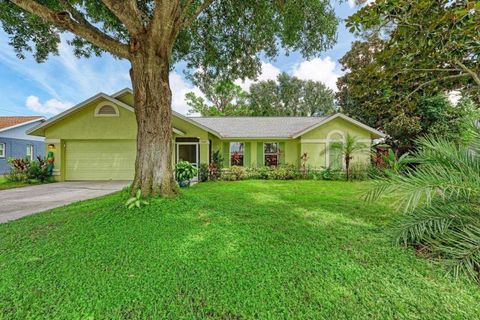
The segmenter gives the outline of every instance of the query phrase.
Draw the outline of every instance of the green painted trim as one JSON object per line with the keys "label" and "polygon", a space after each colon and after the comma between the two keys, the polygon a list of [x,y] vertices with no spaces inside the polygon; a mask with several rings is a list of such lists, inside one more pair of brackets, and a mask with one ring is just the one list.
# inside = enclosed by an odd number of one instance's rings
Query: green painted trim
{"label": "green painted trim", "polygon": [[285,156],[286,152],[285,147],[285,142],[279,142],[280,156],[280,160],[279,158],[280,164],[281,165],[287,164],[285,162]]}
{"label": "green painted trim", "polygon": [[262,142],[257,142],[257,167],[261,167],[265,165],[264,160],[264,143]]}
{"label": "green painted trim", "polygon": [[244,142],[244,166],[246,167],[250,167],[251,165],[251,143],[249,142]]}
{"label": "green painted trim", "polygon": [[224,167],[230,167],[230,143],[228,142],[224,142],[223,145],[222,156],[223,154],[224,160]]}

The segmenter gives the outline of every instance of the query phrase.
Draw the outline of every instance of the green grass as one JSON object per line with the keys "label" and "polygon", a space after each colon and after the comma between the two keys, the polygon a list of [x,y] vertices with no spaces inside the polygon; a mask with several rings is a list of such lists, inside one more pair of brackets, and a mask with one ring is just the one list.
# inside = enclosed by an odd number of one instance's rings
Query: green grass
{"label": "green grass", "polygon": [[122,205],[128,196],[124,193],[78,203],[0,226],[0,318],[39,319],[252,319],[477,319],[480,312],[480,288],[462,279],[454,281],[441,266],[415,255],[413,251],[392,245],[388,230],[396,216],[384,205],[364,203],[357,195],[366,185],[359,183],[303,181],[244,181],[197,184],[175,199],[152,199],[148,207],[138,210],[128,210]]}
{"label": "green grass", "polygon": [[0,176],[0,190],[10,189],[25,186],[29,184],[25,182],[11,182],[7,180],[5,176],[1,175]]}

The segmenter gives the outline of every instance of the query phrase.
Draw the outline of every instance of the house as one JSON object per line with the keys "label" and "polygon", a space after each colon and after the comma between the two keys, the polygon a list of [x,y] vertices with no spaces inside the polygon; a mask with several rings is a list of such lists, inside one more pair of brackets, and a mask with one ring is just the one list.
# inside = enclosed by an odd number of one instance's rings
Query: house
{"label": "house", "polygon": [[41,124],[46,118],[39,116],[0,116],[0,175],[9,172],[10,168],[8,161],[9,158],[23,158],[27,157],[33,159],[39,156],[44,156],[45,153],[44,138],[36,136],[30,136],[26,134],[26,131]]}
{"label": "house", "polygon": [[[173,162],[185,160],[197,165],[210,162],[213,152],[220,151],[225,160],[224,166],[236,165],[257,167],[267,165],[292,164],[300,167],[300,158],[303,153],[308,153],[307,166],[318,168],[332,166],[338,157],[334,157],[328,147],[331,142],[344,139],[347,133],[357,136],[360,141],[370,144],[373,139],[384,137],[382,133],[342,114],[337,114],[326,117],[189,117],[173,112]],[[36,136],[45,137],[45,143],[55,152],[55,165],[54,174],[58,180],[133,180],[136,151],[136,123],[133,104],[133,95],[131,89],[125,89],[111,95],[100,93],[31,129],[28,133]],[[359,156],[353,161],[367,161],[368,155]]]}

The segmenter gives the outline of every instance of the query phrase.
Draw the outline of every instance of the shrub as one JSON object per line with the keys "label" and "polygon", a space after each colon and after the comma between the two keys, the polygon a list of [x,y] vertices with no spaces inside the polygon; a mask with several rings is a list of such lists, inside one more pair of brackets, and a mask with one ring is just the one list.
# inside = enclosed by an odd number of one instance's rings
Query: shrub
{"label": "shrub", "polygon": [[175,173],[176,179],[179,183],[182,186],[186,186],[190,183],[185,184],[185,182],[189,182],[190,180],[194,178],[198,171],[199,170],[190,163],[191,162],[185,161],[181,161],[176,164],[175,169]]}
{"label": "shrub", "polygon": [[208,181],[209,177],[209,165],[202,163],[200,166],[198,171],[199,179],[200,182],[204,182]]}
{"label": "shrub", "polygon": [[268,173],[268,178],[274,180],[289,180],[296,179],[300,177],[300,173],[297,168],[293,165],[283,165],[275,167],[271,167],[269,172]]}
{"label": "shrub", "polygon": [[233,166],[228,169],[224,170],[222,174],[222,179],[228,181],[234,181],[243,180],[246,176],[246,170],[244,167],[238,166]]}
{"label": "shrub", "polygon": [[340,180],[341,176],[341,174],[340,170],[336,170],[332,169],[329,167],[327,167],[320,172],[320,176],[322,180]]}
{"label": "shrub", "polygon": [[51,178],[48,168],[48,162],[42,157],[38,156],[35,160],[31,161],[27,158],[10,159],[8,160],[11,167],[10,171],[7,175],[7,180],[14,182],[18,182],[22,181],[30,183],[35,182],[41,182],[43,183],[47,181]]}
{"label": "shrub", "polygon": [[369,169],[371,166],[370,164],[361,162],[355,162],[357,163],[352,163],[350,167],[350,179],[353,180],[363,181],[369,179]]}

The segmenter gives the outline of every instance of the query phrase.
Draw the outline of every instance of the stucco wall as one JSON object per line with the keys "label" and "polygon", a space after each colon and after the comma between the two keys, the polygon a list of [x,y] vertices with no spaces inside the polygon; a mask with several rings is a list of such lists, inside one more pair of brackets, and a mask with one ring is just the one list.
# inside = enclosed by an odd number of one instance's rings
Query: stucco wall
{"label": "stucco wall", "polygon": [[6,147],[6,158],[0,158],[0,174],[9,173],[10,167],[7,161],[10,158],[24,158],[26,155],[27,145],[33,145],[34,157],[41,156],[43,157],[45,154],[44,150],[44,145],[43,141],[34,141],[30,140],[16,139],[0,137],[0,143],[5,143]]}
{"label": "stucco wall", "polygon": [[44,137],[42,137],[27,135],[25,132],[32,128],[38,125],[44,121],[37,121],[17,127],[4,131],[0,132],[0,137],[7,138],[18,139],[34,141],[42,141],[43,143]]}

